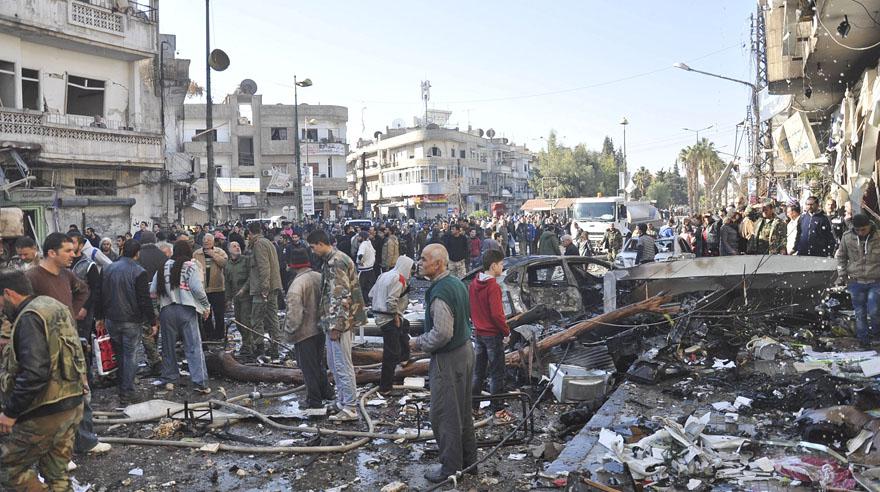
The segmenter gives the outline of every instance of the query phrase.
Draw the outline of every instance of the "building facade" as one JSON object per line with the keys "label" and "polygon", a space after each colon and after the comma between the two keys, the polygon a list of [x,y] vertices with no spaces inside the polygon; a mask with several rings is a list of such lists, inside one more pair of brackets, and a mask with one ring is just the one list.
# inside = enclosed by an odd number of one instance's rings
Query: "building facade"
{"label": "building facade", "polygon": [[469,129],[463,132],[456,128],[443,128],[433,124],[426,127],[390,129],[374,133],[374,140],[359,141],[357,148],[348,155],[349,198],[355,209],[363,211],[362,186],[366,186],[368,212],[376,216],[392,216],[420,218],[472,213],[479,210],[490,210],[493,203],[503,203],[509,211],[517,208],[526,200],[533,197],[527,185],[535,155],[524,146],[515,145],[506,138],[494,138],[494,130]]}
{"label": "building facade", "polygon": [[866,208],[878,214],[878,195],[877,143],[880,130],[880,75],[877,68],[880,55],[880,31],[869,12],[880,10],[880,0],[871,0],[862,4],[845,0],[826,0],[816,3],[814,9],[797,0],[757,1],[766,31],[767,92],[776,97],[775,104],[763,104],[768,108],[775,106],[772,112],[761,116],[770,121],[771,138],[763,145],[772,156],[772,180],[802,199],[812,194],[821,196],[827,194],[837,199],[839,205],[850,200],[856,212]]}
{"label": "building facade", "polygon": [[[223,103],[213,105],[213,123],[216,133],[213,149],[216,177],[215,198],[216,216],[224,222],[282,215],[291,218],[297,216],[295,191],[296,187],[294,123],[294,105],[262,104],[262,96],[238,92],[226,97]],[[346,132],[348,109],[341,106],[300,104],[298,110],[300,137],[300,161],[312,178],[316,214],[327,217],[342,214],[345,206],[341,198],[347,189],[345,157],[347,153]],[[198,195],[197,208],[205,210],[207,190],[207,168],[205,104],[184,104],[182,129],[182,151],[198,159],[199,178],[195,183]]]}
{"label": "building facade", "polygon": [[67,230],[68,224],[89,225],[104,235],[129,231],[139,220],[156,221],[167,219],[166,209],[164,141],[161,128],[158,52],[159,42],[157,0],[144,1],[139,4],[109,0],[0,0],[0,163],[0,184],[5,189],[0,201],[23,208],[33,224],[38,237],[55,230]]}

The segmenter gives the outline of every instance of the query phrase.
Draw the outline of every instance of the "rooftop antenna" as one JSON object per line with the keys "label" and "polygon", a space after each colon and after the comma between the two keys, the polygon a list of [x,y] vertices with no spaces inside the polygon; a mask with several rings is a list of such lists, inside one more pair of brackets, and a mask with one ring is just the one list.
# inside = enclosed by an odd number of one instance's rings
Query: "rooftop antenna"
{"label": "rooftop antenna", "polygon": [[430,98],[430,91],[431,85],[429,80],[425,80],[421,82],[421,96],[424,102],[425,109],[424,124],[427,128],[428,122],[428,102]]}

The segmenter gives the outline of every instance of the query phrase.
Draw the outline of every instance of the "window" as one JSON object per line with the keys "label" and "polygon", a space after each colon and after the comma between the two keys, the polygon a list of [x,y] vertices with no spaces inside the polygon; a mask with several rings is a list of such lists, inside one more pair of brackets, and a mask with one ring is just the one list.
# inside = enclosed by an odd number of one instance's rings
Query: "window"
{"label": "window", "polygon": [[22,68],[22,83],[21,81],[22,90],[23,108],[35,110],[40,110],[39,72],[36,70]]}
{"label": "window", "polygon": [[254,166],[253,141],[253,137],[239,137],[238,142],[238,160],[239,166]]}
{"label": "window", "polygon": [[430,156],[435,157],[439,157],[441,156],[441,152],[439,148],[435,146],[433,146],[430,150]]}
{"label": "window", "polygon": [[206,141],[209,137],[213,142],[217,142],[217,134],[216,130],[212,131],[209,134],[207,129],[196,129],[191,141]]}
{"label": "window", "polygon": [[271,127],[271,140],[275,141],[276,140],[288,140],[287,133],[287,128],[281,127]]}
{"label": "window", "polygon": [[311,167],[312,171],[312,176],[314,177],[319,175],[319,167],[318,163],[308,163],[307,166]]}
{"label": "window", "polygon": [[0,61],[0,107],[15,107],[15,68],[14,63],[6,61]]}
{"label": "window", "polygon": [[318,140],[318,129],[312,128],[307,129],[302,129],[301,134],[302,134],[301,138],[305,141],[314,142]]}
{"label": "window", "polygon": [[75,195],[80,196],[117,196],[116,180],[90,179],[83,179],[77,178],[75,181]]}
{"label": "window", "polygon": [[69,114],[89,116],[104,115],[104,104],[105,82],[103,81],[76,76],[68,75],[67,88],[67,96],[66,113]]}
{"label": "window", "polygon": [[332,157],[328,157],[327,164],[327,177],[332,179],[333,175],[333,168]]}
{"label": "window", "polygon": [[328,132],[327,141],[333,143],[334,141],[333,131],[332,129],[328,129],[327,132]]}
{"label": "window", "polygon": [[466,158],[466,151],[464,150],[460,150],[460,155],[459,153],[460,158]]}

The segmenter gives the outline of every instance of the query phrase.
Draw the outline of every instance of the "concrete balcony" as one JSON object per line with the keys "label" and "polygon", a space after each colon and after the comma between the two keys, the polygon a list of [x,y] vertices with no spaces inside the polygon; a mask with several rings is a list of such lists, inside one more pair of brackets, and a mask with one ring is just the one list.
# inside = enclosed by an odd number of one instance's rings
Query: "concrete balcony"
{"label": "concrete balcony", "polygon": [[42,162],[55,163],[68,163],[84,165],[133,165],[141,167],[162,167],[164,161],[163,150],[163,138],[159,133],[91,127],[70,126],[48,122],[48,114],[31,111],[0,109],[0,140],[5,141],[40,145],[40,150],[38,159]]}
{"label": "concrete balcony", "polygon": [[157,53],[158,21],[158,11],[144,0],[143,5],[133,1],[128,2],[130,6],[124,10],[116,8],[117,2],[110,0],[45,0],[35,1],[13,0],[0,0],[0,30],[31,42],[89,53],[101,52],[104,56],[131,61],[151,57]]}
{"label": "concrete balcony", "polygon": [[382,196],[385,198],[407,197],[412,196],[445,194],[452,191],[454,184],[450,182],[435,182],[431,183],[418,183],[396,184],[392,185],[386,184],[382,186]]}
{"label": "concrete balcony", "polygon": [[[197,141],[195,142],[184,142],[184,152],[193,155],[207,155],[206,142],[202,141]],[[230,142],[213,142],[213,152],[216,154],[232,154],[232,146]]]}

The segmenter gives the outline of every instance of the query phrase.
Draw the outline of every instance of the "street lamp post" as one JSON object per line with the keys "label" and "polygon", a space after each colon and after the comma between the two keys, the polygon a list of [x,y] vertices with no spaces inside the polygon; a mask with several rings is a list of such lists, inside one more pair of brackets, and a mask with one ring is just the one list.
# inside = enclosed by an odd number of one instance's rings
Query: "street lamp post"
{"label": "street lamp post", "polygon": [[699,145],[700,140],[699,135],[700,132],[708,130],[714,127],[714,125],[710,125],[706,127],[699,129],[682,128],[682,130],[692,132],[694,132],[696,137],[696,141]]}
{"label": "street lamp post", "polygon": [[299,129],[298,104],[298,98],[297,87],[308,87],[312,85],[312,81],[308,78],[298,81],[295,74],[294,79],[295,102],[294,109],[294,135],[295,159],[297,182],[296,201],[299,219],[302,220],[303,215],[302,186],[302,171],[300,159],[301,152],[300,148]]}
{"label": "street lamp post", "polygon": [[761,158],[760,129],[761,125],[760,118],[760,112],[758,96],[759,88],[754,83],[725,76],[695,69],[682,62],[674,63],[673,67],[687,71],[696,73],[737,83],[748,86],[751,90],[751,104],[753,123],[752,134],[753,132],[753,145],[751,150],[752,166],[752,171],[756,178],[760,170],[759,163]]}
{"label": "street lamp post", "polygon": [[[623,180],[622,187],[625,200],[626,202],[628,199],[628,193],[626,189],[628,185],[627,157],[626,146],[626,129],[629,123],[627,118],[625,116],[620,123],[623,127]],[[619,169],[618,171],[618,179],[620,179]]]}

